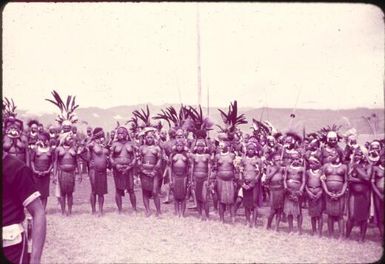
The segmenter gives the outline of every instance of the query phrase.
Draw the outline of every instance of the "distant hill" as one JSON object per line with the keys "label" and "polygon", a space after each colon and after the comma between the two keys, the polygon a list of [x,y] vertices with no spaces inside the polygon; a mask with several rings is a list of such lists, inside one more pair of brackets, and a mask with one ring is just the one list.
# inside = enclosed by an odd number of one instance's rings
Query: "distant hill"
{"label": "distant hill", "polygon": [[[384,109],[354,108],[356,109],[333,110],[297,109],[295,112],[295,117],[292,121],[292,127],[301,132],[304,126],[306,133],[318,130],[325,126],[334,124],[343,125],[342,130],[347,130],[349,126],[354,127],[358,130],[359,134],[371,134],[372,132],[367,122],[363,117],[375,114],[377,117],[377,133],[384,133],[385,128],[384,121]],[[100,126],[107,130],[113,129],[118,121],[123,124],[132,117],[132,111],[145,107],[145,105],[133,105],[131,106],[118,106],[105,109],[97,107],[79,108],[77,111],[80,121],[78,126],[80,130],[85,130],[86,126],[85,122],[92,127]],[[289,127],[290,119],[291,109],[279,108],[244,108],[240,107],[238,113],[244,113],[246,117],[250,122],[252,118],[259,120],[268,120],[279,130],[285,130]],[[25,120],[36,117],[46,125],[55,123],[56,114],[44,114],[38,117],[30,114],[27,111],[19,110],[19,117]],[[219,113],[216,108],[210,108],[210,117],[216,124],[223,124]],[[168,105],[149,105],[151,116],[155,116],[163,108]],[[250,131],[251,123],[241,126],[242,131]],[[203,107],[204,113],[207,113],[207,109]],[[178,109],[178,105],[174,106]]]}

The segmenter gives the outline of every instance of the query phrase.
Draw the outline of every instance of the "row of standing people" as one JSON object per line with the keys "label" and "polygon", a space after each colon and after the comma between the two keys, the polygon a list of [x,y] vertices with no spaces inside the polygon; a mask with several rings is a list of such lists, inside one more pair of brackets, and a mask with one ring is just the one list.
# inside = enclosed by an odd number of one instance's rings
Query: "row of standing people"
{"label": "row of standing people", "polygon": [[106,143],[104,131],[100,128],[95,128],[83,142],[75,140],[72,133],[68,130],[62,134],[58,144],[53,144],[48,133],[39,132],[31,156],[31,167],[35,174],[35,180],[41,188],[43,199],[49,195],[49,174],[52,169],[60,187],[60,201],[63,214],[68,204],[68,214],[72,209],[72,195],[75,183],[75,171],[78,170],[79,159],[86,161],[92,189],[90,200],[92,212],[96,213],[96,200],[98,200],[100,215],[103,209],[104,196],[107,192],[107,169],[112,169],[115,185],[115,198],[119,213],[122,209],[122,197],[128,192],[133,209],[136,211],[136,198],[134,190],[134,180],[137,175],[140,179],[146,214],[150,214],[149,199],[154,198],[157,216],[161,213],[159,193],[162,183],[171,186],[174,198],[175,210],[176,215],[184,215],[186,208],[186,199],[189,189],[195,194],[199,214],[204,218],[209,216],[208,200],[211,198],[218,203],[220,220],[224,221],[225,208],[229,210],[232,222],[235,221],[235,214],[237,197],[242,194],[247,222],[250,226],[255,226],[258,214],[257,210],[262,192],[267,190],[270,194],[271,211],[266,226],[271,228],[272,220],[276,215],[276,229],[278,230],[282,214],[287,215],[290,232],[293,228],[293,220],[297,219],[299,232],[302,231],[302,203],[304,199],[308,201],[313,233],[317,231],[322,234],[322,216],[325,212],[328,216],[328,234],[333,235],[333,223],[337,222],[341,233],[344,228],[343,215],[347,210],[346,235],[348,237],[354,224],[359,224],[361,229],[361,240],[365,239],[371,196],[373,200],[379,228],[383,236],[383,147],[375,140],[376,149],[379,159],[375,162],[369,162],[362,148],[357,147],[342,151],[335,141],[335,134],[330,132],[324,145],[314,138],[299,143],[295,135],[289,134],[275,140],[268,136],[266,145],[257,135],[236,142],[219,141],[216,147],[209,139],[188,140],[182,130],[175,133],[167,141],[165,135],[151,129],[143,134],[142,140],[130,140],[129,131],[123,126],[116,129],[115,138]]}

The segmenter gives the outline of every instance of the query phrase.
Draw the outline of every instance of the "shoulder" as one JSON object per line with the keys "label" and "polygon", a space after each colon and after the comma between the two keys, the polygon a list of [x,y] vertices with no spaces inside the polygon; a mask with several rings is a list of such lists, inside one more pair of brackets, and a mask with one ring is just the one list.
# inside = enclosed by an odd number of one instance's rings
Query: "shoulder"
{"label": "shoulder", "polygon": [[9,170],[16,171],[24,168],[25,167],[29,168],[26,165],[26,163],[19,159],[11,155],[5,155],[7,156],[3,158],[3,170]]}

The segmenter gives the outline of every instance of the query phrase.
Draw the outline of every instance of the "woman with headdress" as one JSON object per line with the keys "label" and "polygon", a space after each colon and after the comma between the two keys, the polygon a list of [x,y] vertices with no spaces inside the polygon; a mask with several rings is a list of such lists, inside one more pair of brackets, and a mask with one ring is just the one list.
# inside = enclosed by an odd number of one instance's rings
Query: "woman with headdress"
{"label": "woman with headdress", "polygon": [[246,153],[242,158],[240,166],[241,170],[240,176],[241,186],[243,193],[243,202],[247,223],[251,227],[256,227],[259,201],[260,191],[260,182],[263,168],[262,161],[256,154],[258,150],[257,149],[257,145],[253,142],[249,142],[246,147]]}
{"label": "woman with headdress", "polygon": [[36,143],[36,148],[34,148],[31,154],[31,166],[33,173],[33,178],[37,188],[41,195],[40,196],[44,209],[46,208],[47,203],[47,199],[49,195],[50,178],[50,174],[53,167],[54,154],[54,149],[51,148],[49,142],[49,135],[46,131],[38,134],[38,137]]}
{"label": "woman with headdress", "polygon": [[349,190],[348,201],[348,218],[346,224],[346,237],[349,237],[353,227],[357,223],[360,227],[360,240],[364,241],[367,229],[368,221],[369,217],[370,201],[370,185],[371,167],[369,165],[365,156],[366,149],[360,146],[353,151],[350,163],[348,169],[348,186]]}
{"label": "woman with headdress", "polygon": [[271,224],[274,216],[276,216],[276,223],[275,230],[279,232],[279,226],[281,219],[283,211],[285,195],[284,185],[283,180],[284,182],[284,168],[282,165],[281,154],[280,150],[276,152],[272,152],[268,158],[270,161],[267,167],[265,184],[269,187],[270,195],[270,211],[267,224],[267,229],[271,229]]}
{"label": "woman with headdress", "polygon": [[191,182],[191,178],[189,174],[190,165],[189,164],[188,148],[184,145],[187,143],[183,140],[177,140],[174,147],[173,146],[173,151],[170,156],[170,161],[171,183],[172,188],[174,197],[175,215],[180,217],[185,215],[186,206],[187,188]]}
{"label": "woman with headdress", "polygon": [[149,130],[144,133],[144,144],[140,146],[139,150],[138,165],[139,173],[142,187],[143,201],[145,208],[147,217],[151,213],[150,209],[149,200],[152,196],[153,197],[156,209],[156,215],[158,216],[161,214],[160,207],[159,186],[158,188],[160,172],[162,161],[162,152],[160,147],[155,144],[155,136],[153,130]]}
{"label": "woman with headdress", "polygon": [[322,217],[325,205],[324,204],[323,190],[322,188],[321,177],[323,174],[321,167],[320,157],[316,155],[310,155],[307,159],[308,167],[306,173],[306,184],[305,188],[308,199],[308,213],[311,218],[312,232],[312,236],[317,230],[317,223],[318,225],[318,233],[321,238],[322,235],[323,221]]}
{"label": "woman with headdress", "polygon": [[[199,215],[202,220],[206,220],[209,216],[208,194],[208,187],[210,178],[211,164],[211,156],[208,150],[205,140],[201,139],[196,140],[192,155],[191,156],[191,171],[194,191],[196,195],[197,207]],[[202,212],[204,209],[204,215]]]}
{"label": "woman with headdress", "polygon": [[[78,168],[77,155],[77,150],[72,133],[72,127],[79,120],[74,111],[80,106],[75,103],[76,97],[68,96],[66,102],[64,102],[58,93],[54,90],[52,91],[53,99],[45,99],[59,108],[60,112],[57,117],[56,120],[60,126],[59,143],[58,147],[55,149],[54,174],[59,183],[59,187],[58,191],[60,196],[59,200],[61,208],[62,214],[70,215],[72,211],[73,196],[75,181],[75,172]],[[65,210],[67,201],[68,207],[68,211]],[[79,181],[81,181],[81,173],[79,176]]]}
{"label": "woman with headdress", "polygon": [[[60,203],[61,207],[62,215],[71,215],[72,211],[73,199],[73,195],[75,184],[75,173],[77,166],[77,151],[74,145],[74,141],[70,132],[67,133],[62,133],[60,136],[60,141],[59,146],[55,149],[55,153],[54,174],[59,182],[60,190]],[[66,211],[66,202],[68,206],[68,211]],[[79,178],[79,183],[81,180],[81,175]]]}
{"label": "woman with headdress", "polygon": [[284,174],[284,184],[285,194],[284,207],[283,209],[285,214],[286,214],[289,226],[289,234],[293,229],[293,221],[295,217],[298,225],[298,230],[299,234],[302,234],[302,222],[303,220],[301,206],[301,201],[305,185],[305,166],[304,161],[300,152],[296,151],[291,153],[290,154],[290,163],[285,167]]}
{"label": "woman with headdress", "polygon": [[23,123],[20,119],[16,118],[17,113],[15,112],[16,108],[12,98],[10,102],[6,97],[3,101],[3,127],[4,131],[3,142],[3,152],[16,157],[24,162],[28,165],[29,163],[28,142],[27,137],[23,133]]}
{"label": "woman with headdress", "polygon": [[[166,187],[166,199],[163,203],[170,203],[170,192],[172,191],[170,187],[170,160],[170,156],[172,152],[172,149],[175,145],[176,141],[184,141],[185,147],[190,148],[192,142],[187,139],[188,132],[194,132],[195,126],[199,124],[197,119],[199,114],[195,108],[181,105],[178,111],[172,106],[166,108],[161,110],[161,113],[157,114],[153,119],[166,121],[169,127],[169,136],[170,140],[161,144],[162,149],[163,153],[163,165],[168,164],[168,165],[162,167],[162,176],[163,183]],[[196,203],[195,194],[193,189],[189,188],[190,192],[194,199],[194,203]],[[195,204],[192,208],[196,208]]]}
{"label": "woman with headdress", "polygon": [[380,231],[381,238],[384,236],[384,174],[385,156],[385,152],[383,148],[379,154],[379,160],[373,165],[372,170],[371,181],[371,185],[373,192],[373,197],[375,213],[377,225]]}
{"label": "woman with headdress", "polygon": [[219,214],[221,222],[224,223],[224,215],[226,206],[230,212],[231,220],[233,224],[235,221],[235,217],[234,206],[236,190],[235,186],[236,174],[234,165],[235,155],[230,149],[229,142],[225,141],[221,141],[219,144],[219,153],[215,155],[214,160],[214,168],[215,172],[216,184],[219,206]]}
{"label": "woman with headdress", "polygon": [[98,200],[98,205],[99,209],[98,216],[102,216],[103,214],[104,195],[107,194],[107,169],[109,166],[109,153],[108,149],[104,146],[105,135],[103,129],[97,126],[93,131],[92,141],[86,146],[87,153],[86,159],[89,163],[89,175],[91,186],[91,192],[90,199],[92,214],[96,214],[96,196]]}
{"label": "woman with headdress", "polygon": [[226,206],[229,208],[232,223],[235,223],[235,210],[234,206],[236,194],[236,170],[234,161],[236,160],[236,156],[233,150],[232,144],[235,137],[236,130],[238,125],[244,124],[248,123],[244,115],[245,114],[238,115],[237,101],[233,101],[228,108],[227,113],[220,109],[218,109],[224,124],[224,127],[217,126],[221,129],[218,135],[219,143],[219,153],[216,154],[214,158],[214,167],[216,178],[216,183],[219,205],[219,212],[221,221],[224,223],[224,214]]}
{"label": "woman with headdress", "polygon": [[[339,142],[342,138],[340,134],[338,133],[339,127],[335,125],[331,127],[329,126],[325,128],[323,128],[318,132],[320,135],[321,139],[324,143],[322,149],[321,147],[322,158],[321,156],[322,162],[323,164],[330,163],[334,155],[335,151],[336,150],[343,153],[343,152],[342,148],[338,145]],[[342,163],[345,160],[341,160]]]}
{"label": "woman with headdress", "polygon": [[345,193],[347,189],[347,185],[348,183],[347,179],[348,170],[347,165],[342,163],[343,157],[343,152],[336,147],[330,154],[327,158],[328,163],[324,164],[322,169],[324,174],[321,177],[322,186],[324,191],[325,197],[325,211],[328,216],[328,231],[329,237],[333,235],[334,226],[334,222],[337,221],[339,229],[339,236],[341,237],[343,233],[343,217],[345,206]]}
{"label": "woman with headdress", "polygon": [[130,201],[134,211],[136,212],[137,209],[136,204],[136,198],[134,190],[134,169],[136,162],[136,148],[134,144],[130,139],[127,128],[123,126],[119,126],[116,131],[116,141],[113,142],[110,148],[110,160],[113,170],[113,174],[115,186],[115,200],[118,208],[118,212],[121,213],[122,209],[122,198],[125,194],[125,189],[129,193]]}

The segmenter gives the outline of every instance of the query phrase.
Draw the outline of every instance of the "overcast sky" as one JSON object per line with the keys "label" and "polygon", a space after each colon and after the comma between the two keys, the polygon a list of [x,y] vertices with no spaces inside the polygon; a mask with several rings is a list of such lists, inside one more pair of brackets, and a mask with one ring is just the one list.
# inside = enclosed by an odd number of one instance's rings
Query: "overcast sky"
{"label": "overcast sky", "polygon": [[[97,106],[105,108],[113,106],[146,103],[158,104],[173,103],[197,104],[197,3],[8,3],[3,12],[3,95],[14,99],[19,108],[35,112],[56,112],[55,107],[43,99],[51,97],[50,92],[54,89],[64,96],[75,95],[81,107]],[[199,3],[199,10],[201,39],[202,103],[206,107],[208,88],[211,106],[227,106],[231,100],[237,99],[240,106],[263,107],[331,108],[336,109],[355,107],[384,107],[384,16],[381,10],[373,5],[355,4],[278,4],[256,3]]]}

